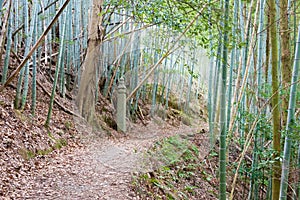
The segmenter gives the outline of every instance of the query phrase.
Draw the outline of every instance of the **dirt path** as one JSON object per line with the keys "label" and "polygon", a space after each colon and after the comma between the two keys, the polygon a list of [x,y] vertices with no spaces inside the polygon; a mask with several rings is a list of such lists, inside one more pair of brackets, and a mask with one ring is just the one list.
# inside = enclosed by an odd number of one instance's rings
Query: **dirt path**
{"label": "dirt path", "polygon": [[181,126],[178,128],[165,124],[160,126],[152,122],[146,127],[132,127],[128,137],[116,140],[101,138],[96,135],[88,137],[88,142],[83,147],[64,152],[64,151],[53,158],[46,158],[45,164],[36,163],[38,169],[20,183],[16,188],[14,196],[18,196],[24,199],[55,199],[114,199],[118,200],[131,199],[139,199],[130,188],[133,173],[141,171],[146,171],[151,169],[151,163],[144,159],[144,153],[157,139],[176,134],[185,134],[194,133],[204,126],[200,124],[196,127]]}

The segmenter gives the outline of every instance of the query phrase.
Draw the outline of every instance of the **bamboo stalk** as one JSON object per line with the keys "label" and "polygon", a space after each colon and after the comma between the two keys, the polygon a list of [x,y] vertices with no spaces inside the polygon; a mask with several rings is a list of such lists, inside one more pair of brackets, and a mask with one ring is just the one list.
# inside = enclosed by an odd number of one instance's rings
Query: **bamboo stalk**
{"label": "bamboo stalk", "polygon": [[283,200],[287,199],[288,176],[289,174],[289,166],[291,153],[292,139],[291,137],[293,133],[297,134],[296,133],[294,129],[295,123],[295,116],[296,94],[297,86],[296,82],[298,78],[299,68],[300,62],[299,64],[300,58],[300,25],[299,23],[298,30],[298,39],[296,43],[295,55],[294,62],[292,81],[291,80],[292,84],[290,90],[290,95],[289,99],[288,112],[286,128],[286,133],[284,147],[283,161],[280,186],[280,199]]}
{"label": "bamboo stalk", "polygon": [[[29,6],[27,1],[26,0],[23,2],[27,2],[23,5],[24,10],[25,22],[24,21],[25,27],[24,25],[25,31],[25,35],[27,36],[26,40],[25,55],[28,54],[29,49],[32,43],[32,37],[34,32],[34,28],[36,20],[37,6],[38,6],[37,3],[34,3],[34,5],[33,12],[31,18],[34,19],[30,22],[30,26],[29,23]],[[27,96],[27,95],[29,88],[29,66],[28,61],[25,65],[25,73],[23,90],[21,106],[21,109],[24,109],[25,107]]]}
{"label": "bamboo stalk", "polygon": [[[37,66],[36,60],[37,56],[37,53],[35,52],[32,57],[32,88],[31,108],[31,112],[33,116],[35,116],[36,104],[36,84]],[[33,41],[31,42],[35,43],[37,38],[37,19],[38,18],[34,17],[34,20],[33,25],[34,23],[33,32]],[[35,4],[37,4],[37,1],[35,1]]]}
{"label": "bamboo stalk", "polygon": [[[12,21],[13,17],[11,16],[9,16],[8,26],[7,39],[7,43],[5,55],[4,66],[2,73],[2,78],[1,82],[2,84],[6,81],[8,68],[10,59],[11,46],[12,36]],[[0,58],[0,62],[1,64],[1,60]],[[1,52],[0,54],[1,56]]]}
{"label": "bamboo stalk", "polygon": [[48,127],[50,123],[52,112],[53,105],[54,103],[56,87],[58,81],[59,71],[61,70],[59,70],[62,65],[63,61],[62,59],[63,57],[65,42],[66,22],[67,16],[67,14],[66,12],[64,13],[63,22],[62,38],[60,43],[60,47],[58,61],[55,72],[54,82],[53,83],[51,95],[50,101],[47,118],[45,124],[46,127]]}
{"label": "bamboo stalk", "polygon": [[[250,191],[248,196],[249,198],[247,199],[251,199],[252,195],[255,200],[259,198],[259,185],[257,180],[257,176],[258,172],[257,170],[259,153],[258,150],[259,146],[258,141],[259,137],[258,133],[260,130],[261,126],[259,122],[256,127],[256,129],[254,133],[254,147],[253,154],[252,171],[251,176]],[[261,91],[262,87],[261,88],[262,72],[261,74],[263,66],[262,59],[262,53],[263,32],[262,32],[264,24],[264,13],[265,0],[261,0],[260,3],[260,16],[259,27],[258,34],[259,32],[258,39],[258,49],[257,56],[258,54],[257,71],[257,88],[256,95],[258,99],[261,95]],[[256,106],[255,112],[256,114],[259,107],[260,107],[260,103],[257,103]]]}
{"label": "bamboo stalk", "polygon": [[226,121],[226,98],[227,76],[227,67],[228,53],[228,49],[226,45],[228,41],[229,13],[229,0],[225,0],[224,28],[225,28],[223,36],[224,47],[223,48],[223,53],[222,57],[223,59],[221,77],[222,82],[221,83],[221,100],[220,105],[221,109],[220,118],[220,139],[219,160],[219,174],[220,178],[219,189],[219,199],[222,200],[226,200],[226,138],[227,134]]}
{"label": "bamboo stalk", "polygon": [[[9,0],[8,4],[7,8],[8,6],[7,12],[4,18],[1,32],[0,37],[0,55],[2,55],[2,53],[4,50],[4,43],[6,39],[7,33],[6,35],[7,29],[7,27],[9,22],[10,14],[11,14],[12,0]],[[0,64],[2,61],[2,56],[0,56]]]}
{"label": "bamboo stalk", "polygon": [[[279,100],[279,95],[277,92],[272,99],[272,106],[274,110],[272,114],[273,130],[273,146],[274,152],[273,156],[274,162],[272,166],[272,200],[278,200],[279,198],[280,185],[281,173],[281,168],[279,158],[281,150],[280,140],[281,136],[280,111],[279,104],[278,106]],[[270,29],[271,49],[272,77],[272,93],[279,89],[279,75],[278,71],[279,66],[278,55],[278,47],[277,24],[275,20],[276,18],[276,4],[275,0],[268,0],[269,5],[270,16],[269,14],[270,20],[270,25],[271,23]]]}
{"label": "bamboo stalk", "polygon": [[[248,53],[248,57],[246,65],[246,67],[239,94],[238,93],[237,100],[232,102],[234,103],[232,104],[236,103],[235,106],[232,106],[232,112],[231,110],[232,115],[230,125],[229,123],[228,133],[231,134],[232,129],[233,131],[233,126],[235,122],[236,118],[236,116],[241,100],[243,96],[245,87],[247,82],[249,69],[250,67],[251,56],[249,55],[252,55],[254,48],[253,50],[254,42],[255,42],[254,38],[256,34],[256,31],[253,31],[252,34],[250,41],[250,49]],[[238,91],[239,87],[239,84],[240,68],[239,66],[236,84],[236,88],[233,96],[235,97]],[[254,24],[258,23],[257,22],[257,18],[259,9],[259,1],[257,1],[255,16]],[[241,63],[242,55],[240,58],[240,66],[242,63],[242,61]],[[251,17],[250,13],[252,12],[248,12]]]}

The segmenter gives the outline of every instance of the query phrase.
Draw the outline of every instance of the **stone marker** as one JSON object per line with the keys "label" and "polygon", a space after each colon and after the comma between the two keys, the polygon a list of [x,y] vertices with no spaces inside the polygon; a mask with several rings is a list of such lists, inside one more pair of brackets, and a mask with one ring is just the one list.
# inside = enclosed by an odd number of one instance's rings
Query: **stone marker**
{"label": "stone marker", "polygon": [[126,132],[126,87],[124,83],[124,77],[120,78],[118,87],[117,102],[117,127],[118,131]]}

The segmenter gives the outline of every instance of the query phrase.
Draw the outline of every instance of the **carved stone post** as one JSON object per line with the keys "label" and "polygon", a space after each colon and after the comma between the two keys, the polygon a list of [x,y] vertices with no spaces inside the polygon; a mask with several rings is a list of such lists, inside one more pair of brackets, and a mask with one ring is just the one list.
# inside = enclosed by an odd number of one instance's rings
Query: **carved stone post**
{"label": "carved stone post", "polygon": [[118,131],[126,132],[126,87],[124,83],[124,77],[120,78],[118,87],[117,104],[117,125]]}

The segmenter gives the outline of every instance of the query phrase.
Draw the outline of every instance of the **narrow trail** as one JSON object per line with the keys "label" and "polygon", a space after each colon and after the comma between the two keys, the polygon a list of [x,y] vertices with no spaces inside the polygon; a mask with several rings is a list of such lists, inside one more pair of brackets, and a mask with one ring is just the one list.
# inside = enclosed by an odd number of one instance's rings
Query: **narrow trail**
{"label": "narrow trail", "polygon": [[[27,178],[21,186],[15,189],[16,195],[28,199],[73,199],[103,199],[112,200],[139,199],[131,189],[132,175],[137,172],[153,170],[153,166],[151,166],[151,162],[144,157],[144,152],[156,141],[165,137],[177,134],[183,135],[197,132],[207,125],[198,123],[197,127],[190,127],[183,125],[179,127],[175,127],[165,124],[159,126],[151,121],[146,127],[135,126],[128,132],[128,137],[119,139],[112,139],[102,138],[96,135],[88,136],[86,143],[83,147],[60,153],[53,158],[47,158],[46,164]],[[203,144],[203,149],[199,150],[202,157],[208,153],[208,139],[204,135]]]}

